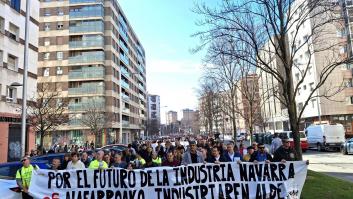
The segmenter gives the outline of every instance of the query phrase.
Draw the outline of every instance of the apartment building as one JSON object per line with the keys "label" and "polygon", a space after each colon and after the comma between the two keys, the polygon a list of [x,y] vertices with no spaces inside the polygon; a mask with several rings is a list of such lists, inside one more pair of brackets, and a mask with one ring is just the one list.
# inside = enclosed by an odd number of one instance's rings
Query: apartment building
{"label": "apartment building", "polygon": [[39,60],[38,69],[38,84],[49,84],[62,94],[60,96],[69,100],[68,110],[69,120],[68,124],[61,125],[59,129],[48,136],[45,141],[47,147],[53,144],[74,144],[83,145],[86,141],[91,142],[97,139],[90,129],[81,122],[86,113],[87,109],[93,106],[99,109],[109,119],[102,135],[102,144],[119,143],[128,143],[138,136],[144,127],[146,119],[146,70],[145,51],[138,38],[123,12],[117,0],[43,0],[40,4]]}
{"label": "apartment building", "polygon": [[[18,160],[21,158],[21,117],[22,89],[22,83],[24,71],[23,69],[24,65],[25,21],[26,11],[26,0],[0,0],[0,78],[0,148],[1,152],[0,157],[0,163],[3,162]],[[39,0],[32,0],[31,3],[29,27],[29,54],[27,92],[27,100],[33,100],[36,92],[37,74],[38,45],[39,23]],[[27,133],[26,150],[34,148],[35,133],[28,128]]]}
{"label": "apartment building", "polygon": [[147,126],[148,136],[158,136],[160,132],[161,115],[160,112],[160,96],[156,95],[150,95],[149,93],[148,98],[148,115]]}
{"label": "apartment building", "polygon": [[175,111],[171,111],[173,110],[169,111],[168,111],[166,115],[166,123],[167,125],[174,124],[178,122],[178,113]]}

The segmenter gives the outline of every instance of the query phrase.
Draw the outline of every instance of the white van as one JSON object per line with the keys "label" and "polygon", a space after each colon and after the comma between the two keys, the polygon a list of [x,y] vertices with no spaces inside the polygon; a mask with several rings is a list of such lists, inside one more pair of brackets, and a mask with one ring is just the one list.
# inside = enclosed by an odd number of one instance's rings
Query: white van
{"label": "white van", "polygon": [[318,151],[322,151],[330,149],[333,149],[340,150],[340,148],[341,144],[345,142],[345,130],[343,125],[341,124],[329,125],[331,124],[321,124],[319,125],[312,125],[306,128],[305,132],[307,135],[307,140],[310,148],[317,148]]}

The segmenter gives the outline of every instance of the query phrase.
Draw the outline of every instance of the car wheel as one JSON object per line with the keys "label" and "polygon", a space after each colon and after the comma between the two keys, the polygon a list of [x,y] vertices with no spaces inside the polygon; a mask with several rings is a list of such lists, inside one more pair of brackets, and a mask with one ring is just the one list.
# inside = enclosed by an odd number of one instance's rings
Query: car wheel
{"label": "car wheel", "polygon": [[321,151],[322,153],[323,149],[321,144],[317,144],[317,149],[320,153]]}
{"label": "car wheel", "polygon": [[341,151],[343,155],[347,155],[348,154],[347,151],[343,146],[341,149]]}

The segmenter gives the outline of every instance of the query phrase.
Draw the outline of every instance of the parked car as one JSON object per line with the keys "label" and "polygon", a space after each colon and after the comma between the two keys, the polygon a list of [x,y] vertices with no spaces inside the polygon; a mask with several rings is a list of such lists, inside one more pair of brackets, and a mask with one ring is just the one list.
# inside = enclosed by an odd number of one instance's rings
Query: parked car
{"label": "parked car", "polygon": [[237,135],[237,140],[238,142],[244,140],[245,140],[246,136],[246,133],[241,133]]}
{"label": "parked car", "polygon": [[319,125],[312,125],[306,128],[306,132],[308,140],[309,146],[309,147],[313,148],[317,148],[318,151],[322,151],[332,149],[339,150],[341,149],[341,145],[345,142],[345,130],[343,125],[341,124],[329,125],[331,124],[321,124]]}
{"label": "parked car", "polygon": [[[22,167],[22,163],[18,161],[19,162],[12,162],[4,163],[0,164],[0,179],[15,179],[15,176],[18,169]],[[37,165],[39,168],[44,169],[49,169],[50,165],[46,162],[48,161],[31,161],[32,166],[33,165]]]}
{"label": "parked car", "polygon": [[100,148],[100,149],[105,150],[113,150],[121,152],[127,149],[128,148],[127,145],[121,144],[109,144],[111,145],[107,145]]}
{"label": "parked car", "polygon": [[33,157],[31,159],[32,163],[34,161],[44,161],[49,164],[51,164],[52,160],[55,158],[61,159],[59,160],[62,162],[63,162],[65,153],[51,153],[47,154]]}
{"label": "parked car", "polygon": [[346,141],[346,142],[341,145],[341,152],[345,155],[349,154],[353,154],[353,138],[350,138],[350,139]]}
{"label": "parked car", "polygon": [[[306,152],[307,151],[309,147],[307,138],[304,132],[302,131],[298,132],[300,133],[300,141],[301,147],[303,152]],[[280,138],[282,139],[285,138],[289,139],[290,143],[290,146],[293,147],[294,147],[294,142],[293,138],[292,131],[284,131],[280,132],[275,132],[278,133]]]}

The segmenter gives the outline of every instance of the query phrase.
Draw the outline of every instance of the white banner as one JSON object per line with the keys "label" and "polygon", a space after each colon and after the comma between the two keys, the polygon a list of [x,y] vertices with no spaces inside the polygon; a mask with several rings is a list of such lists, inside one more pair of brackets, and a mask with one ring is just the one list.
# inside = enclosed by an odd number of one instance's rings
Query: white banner
{"label": "white banner", "polygon": [[65,198],[69,199],[178,199],[182,198],[193,199],[205,198],[208,199],[215,199],[222,195],[226,198],[295,198],[299,199],[305,180],[307,172],[307,166],[305,162],[297,161],[298,162],[276,163],[267,164],[263,163],[245,163],[239,164],[235,163],[213,164],[195,164],[187,166],[173,167],[158,167],[141,170],[108,169],[102,170],[65,170],[56,172],[49,170],[39,170],[33,173],[29,192],[34,198],[43,199]]}

